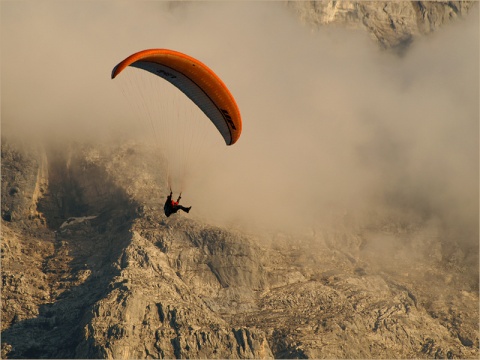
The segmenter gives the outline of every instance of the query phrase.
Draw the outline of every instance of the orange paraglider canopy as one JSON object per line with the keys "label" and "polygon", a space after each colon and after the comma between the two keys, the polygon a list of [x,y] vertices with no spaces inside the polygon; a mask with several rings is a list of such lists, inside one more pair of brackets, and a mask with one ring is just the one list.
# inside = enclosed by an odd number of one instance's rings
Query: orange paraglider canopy
{"label": "orange paraglider canopy", "polygon": [[227,145],[232,145],[239,139],[242,129],[242,122],[238,107],[233,96],[220,78],[209,68],[197,59],[176,51],[165,49],[150,49],[141,51],[131,55],[122,61],[113,69],[111,77],[113,79],[129,66],[143,69],[168,81],[178,88],[198,106],[214,124],[223,137]]}

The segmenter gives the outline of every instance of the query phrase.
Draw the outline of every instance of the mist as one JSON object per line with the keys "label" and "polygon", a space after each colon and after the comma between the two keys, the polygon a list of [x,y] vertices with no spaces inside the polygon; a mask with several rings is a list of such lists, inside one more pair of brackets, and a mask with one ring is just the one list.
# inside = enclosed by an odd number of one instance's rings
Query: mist
{"label": "mist", "polygon": [[113,2],[7,1],[1,3],[1,101],[2,135],[16,137],[38,137],[45,141],[93,139],[97,141],[144,131],[131,117],[131,112],[109,75],[113,66],[133,52],[149,48],[169,48],[192,55],[211,67],[225,82],[236,99],[243,118],[243,133],[238,143],[226,149],[192,178],[183,199],[192,206],[196,215],[222,224],[277,229],[304,229],[328,222],[333,218],[354,215],[362,218],[396,216],[422,223],[437,222],[456,239],[478,247],[479,155],[479,36],[478,5],[467,17],[426,37],[416,39],[403,57],[379,49],[365,32],[325,27],[313,32],[280,2]]}

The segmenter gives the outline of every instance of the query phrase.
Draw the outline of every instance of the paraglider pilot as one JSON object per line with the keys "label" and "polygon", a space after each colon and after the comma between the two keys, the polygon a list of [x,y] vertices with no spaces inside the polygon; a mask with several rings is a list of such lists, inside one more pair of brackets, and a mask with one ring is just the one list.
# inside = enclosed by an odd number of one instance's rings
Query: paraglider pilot
{"label": "paraglider pilot", "polygon": [[168,217],[172,214],[176,213],[179,209],[187,213],[190,211],[191,207],[185,207],[179,204],[181,197],[181,192],[176,202],[172,198],[172,191],[170,191],[170,193],[167,197],[164,207],[164,211],[166,216]]}

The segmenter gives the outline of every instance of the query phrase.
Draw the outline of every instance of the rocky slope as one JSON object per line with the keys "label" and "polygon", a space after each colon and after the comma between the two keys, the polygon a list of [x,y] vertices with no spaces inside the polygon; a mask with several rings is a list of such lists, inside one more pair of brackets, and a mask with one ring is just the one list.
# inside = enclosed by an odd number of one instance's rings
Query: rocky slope
{"label": "rocky slope", "polygon": [[403,52],[416,37],[433,32],[442,26],[465,16],[474,5],[475,1],[288,1],[287,5],[298,13],[303,22],[314,27],[325,25],[336,25],[346,27],[365,29],[382,48],[393,49]]}
{"label": "rocky slope", "polygon": [[[397,358],[478,358],[478,272],[467,266],[468,249],[445,245],[437,228],[407,228],[393,221],[384,223],[381,232],[350,224],[346,219],[332,228],[318,229],[304,234],[264,233],[251,234],[207,224],[191,216],[164,217],[160,208],[165,194],[161,173],[154,173],[158,161],[149,150],[132,143],[106,146],[78,144],[65,151],[52,145],[48,148],[25,149],[2,139],[2,358],[272,358]],[[384,254],[385,262],[380,261],[376,246],[380,236],[382,241],[392,241],[392,251]]]}

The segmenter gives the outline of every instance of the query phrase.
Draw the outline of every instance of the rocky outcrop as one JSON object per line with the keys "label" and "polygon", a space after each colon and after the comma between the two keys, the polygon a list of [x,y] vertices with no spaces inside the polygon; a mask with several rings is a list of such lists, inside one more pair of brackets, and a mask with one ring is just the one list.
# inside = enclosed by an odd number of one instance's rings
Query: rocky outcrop
{"label": "rocky outcrop", "polygon": [[[3,140],[2,145],[2,173],[7,180],[1,183],[5,189],[16,187],[18,192],[2,191],[2,205],[15,216],[2,220],[2,358],[308,358],[433,358],[478,358],[478,274],[462,265],[466,255],[444,248],[438,231],[416,228],[401,231],[391,223],[377,232],[344,222],[329,229],[315,229],[304,234],[264,233],[249,234],[204,223],[191,214],[164,218],[161,205],[166,194],[162,176],[155,172],[157,160],[148,149],[133,143],[102,145],[72,145],[69,151],[53,147],[33,152],[24,151]],[[393,250],[379,255],[378,241],[389,242]]]}
{"label": "rocky outcrop", "polygon": [[460,18],[465,17],[475,2],[471,1],[288,1],[288,6],[296,11],[304,23],[316,27],[323,25],[337,25],[345,27],[365,29],[382,48],[404,51],[417,36],[429,34],[444,25]]}
{"label": "rocky outcrop", "polygon": [[[3,222],[2,263],[2,317],[4,326],[2,336],[2,357],[94,358],[197,357],[244,358],[273,357],[265,335],[254,327],[234,326],[224,320],[221,314],[233,300],[239,303],[250,294],[262,286],[262,272],[255,260],[252,248],[243,236],[180,218],[166,222],[159,211],[160,207],[151,205],[151,188],[143,181],[139,167],[146,165],[141,156],[129,146],[107,150],[87,146],[67,152],[50,149],[39,155],[11,149],[9,143],[3,143],[4,167],[22,168],[27,181],[20,181],[17,186],[23,198],[9,202],[9,208],[17,217]],[[50,159],[48,169],[48,188],[44,189],[43,197],[33,198],[36,177],[42,158]],[[35,201],[44,221],[38,222],[28,214]],[[123,172],[134,164],[139,172],[134,172],[136,183]],[[35,165],[23,167],[13,152],[22,154],[21,160]],[[3,193],[6,204],[13,194]]]}

